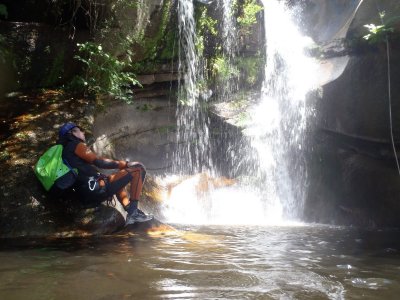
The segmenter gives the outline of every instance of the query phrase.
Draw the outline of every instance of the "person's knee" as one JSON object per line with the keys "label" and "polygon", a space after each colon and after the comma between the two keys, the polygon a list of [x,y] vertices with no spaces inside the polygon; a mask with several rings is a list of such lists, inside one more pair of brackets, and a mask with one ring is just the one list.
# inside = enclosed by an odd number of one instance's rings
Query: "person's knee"
{"label": "person's knee", "polygon": [[146,173],[146,169],[143,167],[145,166],[139,165],[138,166],[134,165],[136,166],[126,169],[130,174],[132,174],[139,171],[140,173],[145,175]]}

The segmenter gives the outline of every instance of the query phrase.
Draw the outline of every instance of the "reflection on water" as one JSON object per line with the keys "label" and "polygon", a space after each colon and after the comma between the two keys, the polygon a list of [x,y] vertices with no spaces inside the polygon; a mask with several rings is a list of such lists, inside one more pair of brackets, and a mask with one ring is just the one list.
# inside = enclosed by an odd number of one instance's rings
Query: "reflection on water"
{"label": "reflection on water", "polygon": [[0,299],[215,299],[397,299],[400,292],[400,250],[399,231],[372,231],[322,226],[252,227],[215,227],[188,227],[162,235],[141,235],[118,237],[105,237],[97,239],[76,239],[52,241],[0,241]]}

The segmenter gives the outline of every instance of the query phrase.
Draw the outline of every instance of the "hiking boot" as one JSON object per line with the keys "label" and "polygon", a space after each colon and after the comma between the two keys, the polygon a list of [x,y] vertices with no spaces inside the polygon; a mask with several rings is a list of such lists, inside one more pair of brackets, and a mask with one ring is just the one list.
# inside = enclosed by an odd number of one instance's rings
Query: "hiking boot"
{"label": "hiking boot", "polygon": [[146,215],[144,212],[139,209],[135,209],[132,213],[127,215],[125,225],[128,225],[133,224],[139,222],[145,222],[150,220],[154,218],[153,217],[152,215]]}

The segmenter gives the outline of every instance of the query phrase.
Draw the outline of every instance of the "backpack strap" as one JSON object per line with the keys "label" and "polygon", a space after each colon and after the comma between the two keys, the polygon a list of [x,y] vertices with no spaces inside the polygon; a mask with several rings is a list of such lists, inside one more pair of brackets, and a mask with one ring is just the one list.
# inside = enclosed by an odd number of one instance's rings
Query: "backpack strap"
{"label": "backpack strap", "polygon": [[76,178],[78,175],[78,174],[70,165],[66,159],[62,158],[62,159],[64,163],[70,170],[74,175]]}

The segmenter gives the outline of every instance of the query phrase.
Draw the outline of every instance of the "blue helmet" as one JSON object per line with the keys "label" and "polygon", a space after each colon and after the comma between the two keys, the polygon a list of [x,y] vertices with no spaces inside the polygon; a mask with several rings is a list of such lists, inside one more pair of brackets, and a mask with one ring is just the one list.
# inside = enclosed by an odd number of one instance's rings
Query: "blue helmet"
{"label": "blue helmet", "polygon": [[68,122],[66,123],[60,127],[59,132],[59,136],[60,138],[64,136],[71,130],[76,127],[78,127],[75,123],[71,122]]}

